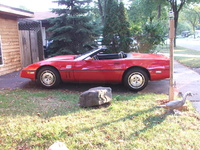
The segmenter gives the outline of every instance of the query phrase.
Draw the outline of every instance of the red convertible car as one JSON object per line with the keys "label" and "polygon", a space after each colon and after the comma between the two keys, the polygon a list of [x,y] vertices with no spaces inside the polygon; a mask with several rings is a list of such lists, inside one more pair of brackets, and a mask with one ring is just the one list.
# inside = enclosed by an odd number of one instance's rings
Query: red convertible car
{"label": "red convertible car", "polygon": [[163,55],[153,54],[131,53],[126,53],[122,52],[110,54],[105,54],[106,48],[98,48],[81,55],[63,55],[50,58],[30,65],[22,70],[20,76],[25,78],[29,78],[36,81],[40,85],[46,88],[53,88],[57,86],[62,82],[82,82],[86,83],[89,82],[118,83],[122,83],[129,89],[133,91],[139,91],[143,89],[147,86],[149,79],[150,81],[157,80],[161,80],[169,77],[169,70],[170,66],[169,62],[169,58]]}

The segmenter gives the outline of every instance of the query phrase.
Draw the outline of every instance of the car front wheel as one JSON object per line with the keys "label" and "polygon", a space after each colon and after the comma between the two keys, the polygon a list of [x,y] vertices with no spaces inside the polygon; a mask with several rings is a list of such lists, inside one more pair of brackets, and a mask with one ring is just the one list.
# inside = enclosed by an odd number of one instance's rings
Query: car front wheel
{"label": "car front wheel", "polygon": [[140,69],[132,69],[130,70],[125,74],[124,79],[124,85],[129,89],[132,91],[136,91],[135,92],[143,90],[147,85],[148,83],[148,76],[146,72],[144,70]]}
{"label": "car front wheel", "polygon": [[61,81],[60,76],[57,70],[51,67],[45,67],[41,69],[40,69],[38,73],[37,74],[37,78],[36,82],[41,86],[47,88],[53,88],[59,85]]}

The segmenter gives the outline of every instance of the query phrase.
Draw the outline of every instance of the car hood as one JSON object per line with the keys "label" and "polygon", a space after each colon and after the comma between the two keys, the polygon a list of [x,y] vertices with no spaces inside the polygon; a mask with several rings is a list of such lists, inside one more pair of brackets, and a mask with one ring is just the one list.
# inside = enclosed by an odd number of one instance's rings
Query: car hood
{"label": "car hood", "polygon": [[58,56],[53,57],[43,60],[44,61],[54,61],[67,60],[74,60],[74,57],[78,55],[60,55]]}
{"label": "car hood", "polygon": [[48,59],[42,60],[38,62],[36,62],[24,68],[24,70],[37,70],[37,68],[43,65],[53,65],[58,62],[61,61],[75,60],[74,59],[74,57],[77,55],[59,55],[61,56],[57,56],[49,58]]}

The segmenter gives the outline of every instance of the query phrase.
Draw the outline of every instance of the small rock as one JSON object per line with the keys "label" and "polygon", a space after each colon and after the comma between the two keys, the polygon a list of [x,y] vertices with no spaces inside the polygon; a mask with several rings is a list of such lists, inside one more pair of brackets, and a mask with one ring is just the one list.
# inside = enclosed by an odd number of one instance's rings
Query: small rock
{"label": "small rock", "polygon": [[70,150],[66,147],[65,143],[57,141],[58,142],[56,142],[47,149],[49,150]]}

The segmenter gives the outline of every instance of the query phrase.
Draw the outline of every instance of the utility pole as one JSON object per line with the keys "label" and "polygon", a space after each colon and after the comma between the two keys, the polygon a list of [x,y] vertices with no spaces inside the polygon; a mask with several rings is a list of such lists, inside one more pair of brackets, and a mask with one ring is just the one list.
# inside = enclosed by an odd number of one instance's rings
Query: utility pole
{"label": "utility pole", "polygon": [[175,30],[174,25],[174,13],[175,12],[171,11],[169,13],[169,24],[170,28],[169,32],[170,46],[170,83],[169,96],[169,100],[172,101],[174,100],[174,75],[173,77],[174,71],[174,39],[175,33],[174,35]]}

